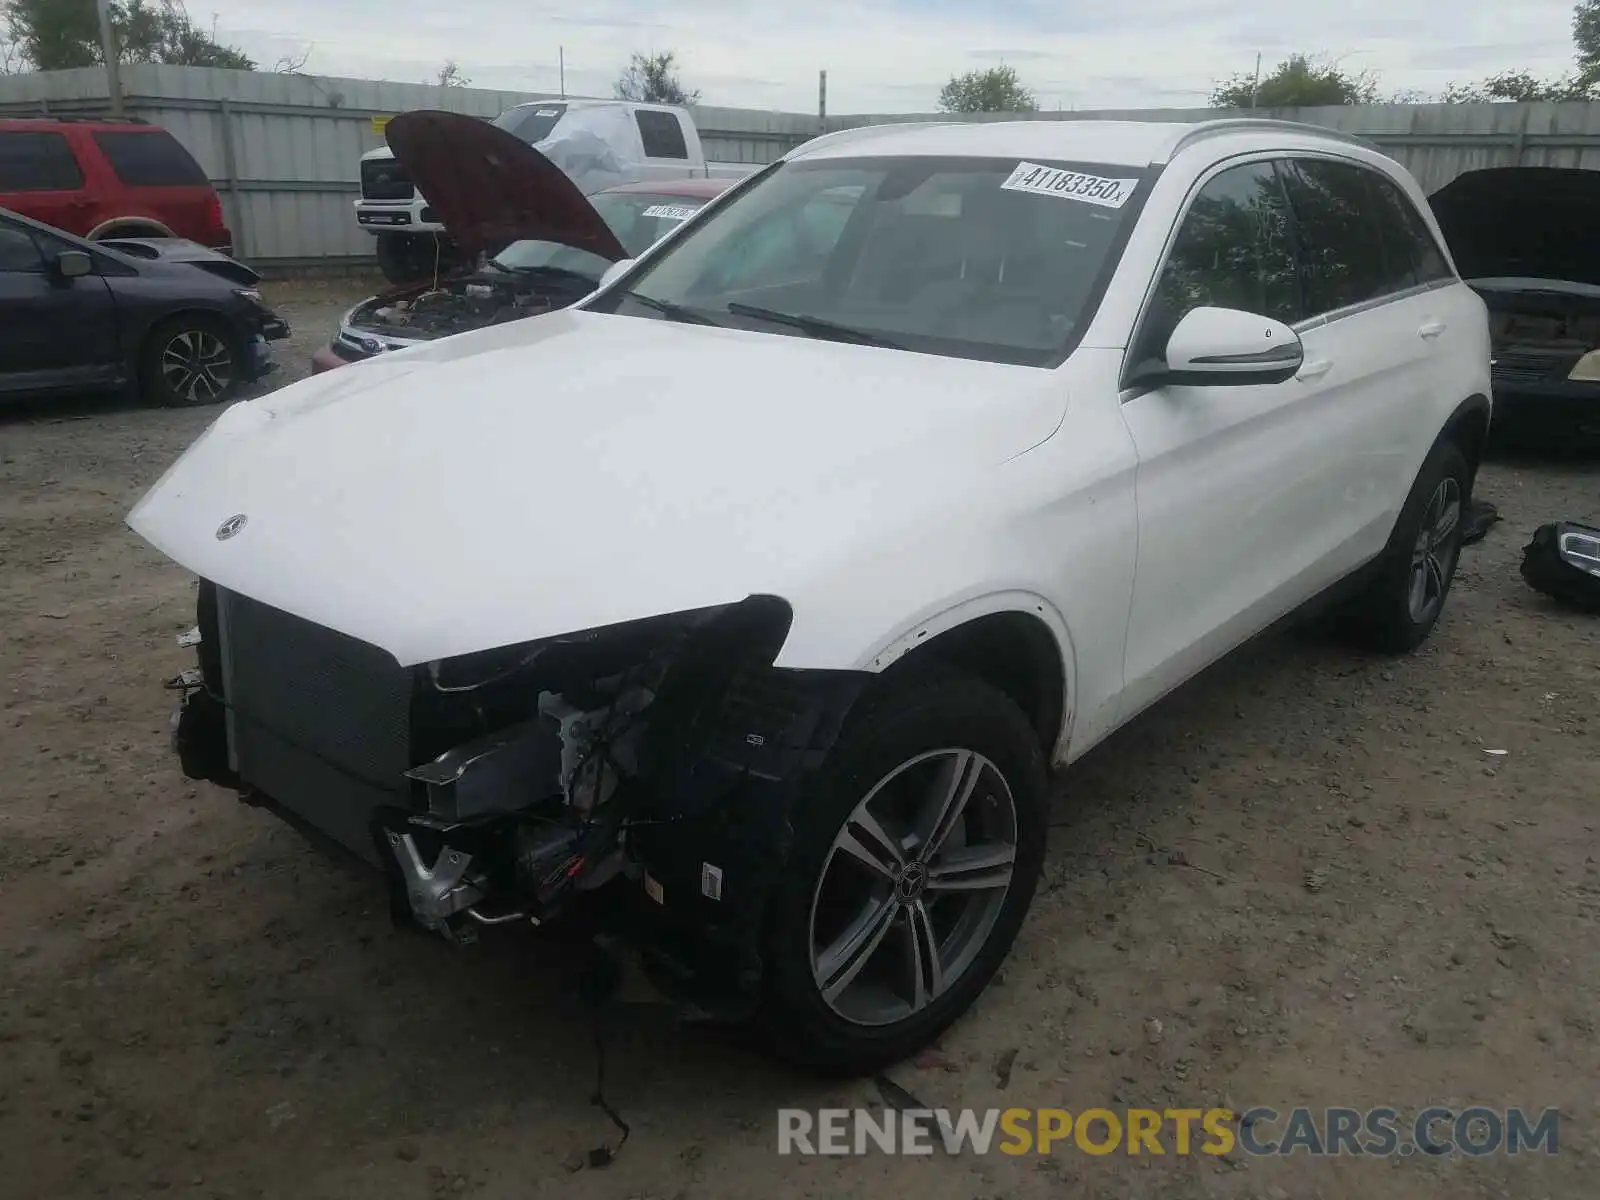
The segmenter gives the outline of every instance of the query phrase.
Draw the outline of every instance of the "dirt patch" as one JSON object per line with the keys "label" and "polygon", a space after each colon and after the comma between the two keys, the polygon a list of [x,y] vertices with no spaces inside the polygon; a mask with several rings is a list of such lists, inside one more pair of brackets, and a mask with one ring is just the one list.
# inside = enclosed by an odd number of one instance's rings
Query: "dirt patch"
{"label": "dirt patch", "polygon": [[[1113,739],[1060,780],[1045,885],[1002,980],[936,1050],[890,1074],[926,1105],[1143,1106],[1560,1106],[1564,1116],[1558,1156],[1353,1160],[1090,1157],[1070,1148],[1050,1158],[781,1160],[774,1154],[776,1107],[882,1103],[872,1082],[821,1087],[674,1021],[660,1005],[626,1005],[608,1031],[608,1096],[633,1126],[632,1139],[609,1169],[587,1168],[583,1154],[616,1134],[590,1098],[596,1066],[590,1031],[540,947],[503,939],[467,953],[391,930],[378,892],[330,864],[273,819],[179,776],[165,746],[171,698],[160,682],[189,663],[173,636],[193,622],[192,581],[124,530],[121,516],[215,411],[149,411],[90,401],[0,417],[0,780],[0,1194],[21,1196],[384,1197],[784,1197],[806,1195],[1280,1197],[1581,1196],[1593,1192],[1600,971],[1598,623],[1554,609],[1516,578],[1517,553],[1536,524],[1558,516],[1600,521],[1600,467],[1494,463],[1481,486],[1507,518],[1466,555],[1445,623],[1419,655],[1396,662],[1359,658],[1306,637],[1271,637],[1236,655]],[[354,298],[347,287],[277,288],[297,336],[279,355],[290,378]]]}

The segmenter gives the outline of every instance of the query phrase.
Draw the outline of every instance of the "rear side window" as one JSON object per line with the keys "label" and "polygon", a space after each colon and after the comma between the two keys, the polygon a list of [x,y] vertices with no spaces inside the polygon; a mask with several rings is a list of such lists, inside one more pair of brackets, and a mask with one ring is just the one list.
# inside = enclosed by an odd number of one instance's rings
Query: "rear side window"
{"label": "rear side window", "polygon": [[43,271],[43,261],[39,249],[27,231],[10,225],[0,224],[0,272],[10,273]]}
{"label": "rear side window", "polygon": [[58,132],[0,131],[0,192],[20,192],[80,189],[84,182],[81,171],[66,137]]}
{"label": "rear side window", "polygon": [[204,172],[188,152],[169,134],[163,131],[136,132],[100,131],[92,135],[122,184],[132,187],[206,186],[209,182]]}
{"label": "rear side window", "polygon": [[635,113],[642,140],[645,157],[658,158],[688,159],[688,152],[682,127],[676,113],[642,110]]}
{"label": "rear side window", "polygon": [[1386,262],[1383,226],[1375,210],[1378,201],[1370,185],[1371,172],[1347,162],[1303,159],[1282,163],[1285,183],[1295,215],[1305,272],[1303,283],[1307,315],[1317,315],[1370,301],[1413,285],[1409,264]]}
{"label": "rear side window", "polygon": [[1380,227],[1381,244],[1386,266],[1386,273],[1392,283],[1404,288],[1453,277],[1434,237],[1413,203],[1393,181],[1374,171],[1364,171],[1374,199],[1372,212]]}
{"label": "rear side window", "polygon": [[1155,298],[1135,357],[1139,360],[1162,357],[1168,339],[1181,318],[1194,308],[1208,306],[1233,308],[1293,323],[1301,318],[1301,310],[1291,219],[1283,189],[1271,162],[1258,162],[1231,168],[1216,175],[1197,193],[1183,220],[1157,285]]}

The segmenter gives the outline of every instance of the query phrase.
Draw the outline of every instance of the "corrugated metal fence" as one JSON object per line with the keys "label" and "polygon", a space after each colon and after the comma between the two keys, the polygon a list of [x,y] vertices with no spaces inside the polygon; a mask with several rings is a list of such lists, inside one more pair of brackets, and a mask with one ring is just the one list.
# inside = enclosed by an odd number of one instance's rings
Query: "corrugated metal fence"
{"label": "corrugated metal fence", "polygon": [[[166,126],[191,151],[222,192],[241,256],[267,268],[328,261],[361,262],[371,255],[372,238],[355,225],[350,202],[359,194],[359,155],[383,143],[372,118],[430,106],[491,118],[515,103],[552,97],[544,94],[158,65],[133,65],[121,71],[126,113]],[[1254,114],[1306,121],[1368,138],[1406,164],[1430,194],[1465,172],[1489,167],[1542,165],[1600,169],[1600,102],[1520,105],[1394,105],[1258,111]],[[815,115],[700,106],[693,111],[709,159],[765,163],[822,132],[884,122],[952,119],[938,114]],[[0,114],[100,114],[108,110],[105,76],[97,67],[0,78]],[[1217,109],[1038,112],[1032,119],[1067,120],[1102,118],[1183,121],[1218,117]],[[1006,114],[974,114],[969,120],[1017,119]]]}

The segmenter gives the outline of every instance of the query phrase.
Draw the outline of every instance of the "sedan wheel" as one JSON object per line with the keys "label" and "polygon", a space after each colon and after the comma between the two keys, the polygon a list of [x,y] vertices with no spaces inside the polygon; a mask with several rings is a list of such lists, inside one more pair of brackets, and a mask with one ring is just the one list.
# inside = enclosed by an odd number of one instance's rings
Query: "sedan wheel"
{"label": "sedan wheel", "polygon": [[1017,849],[1017,816],[1009,785],[991,762],[979,753],[951,748],[921,754],[897,766],[870,790],[835,837],[813,897],[811,923],[813,980],[826,1003],[845,1020],[864,1025],[888,1025],[919,1013],[962,978],[993,931],[1011,882]]}
{"label": "sedan wheel", "polygon": [[204,329],[185,329],[168,340],[161,353],[160,370],[165,390],[181,404],[206,404],[216,402],[230,390],[234,380],[234,363],[231,351],[220,337]]}

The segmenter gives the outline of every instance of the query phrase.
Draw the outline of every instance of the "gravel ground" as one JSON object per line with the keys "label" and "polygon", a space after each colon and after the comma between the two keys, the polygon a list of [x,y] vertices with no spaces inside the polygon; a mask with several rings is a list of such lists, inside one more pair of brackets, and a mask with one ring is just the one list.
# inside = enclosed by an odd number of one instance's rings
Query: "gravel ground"
{"label": "gravel ground", "polygon": [[[0,1196],[395,1198],[649,1197],[653,1200],[910,1194],[934,1200],[1003,1196],[1316,1197],[1576,1197],[1593,1195],[1600,1099],[1600,879],[1597,621],[1558,610],[1519,582],[1517,554],[1536,524],[1558,516],[1600,521],[1600,466],[1584,461],[1491,463],[1480,486],[1506,519],[1466,554],[1444,623],[1422,652],[1397,662],[1358,657],[1305,636],[1269,636],[1227,660],[1116,736],[1060,779],[1045,885],[1001,981],[936,1049],[890,1075],[927,1105],[1226,1107],[1491,1105],[1562,1109],[1560,1152],[1553,1156],[1353,1159],[1088,1156],[778,1159],[775,1108],[883,1103],[873,1081],[826,1086],[795,1077],[709,1033],[680,1029],[662,1004],[624,1004],[607,1032],[607,1096],[632,1125],[632,1138],[608,1169],[586,1166],[584,1152],[615,1134],[591,1099],[596,1063],[590,1032],[543,948],[505,938],[466,952],[393,931],[375,888],[329,864],[273,819],[181,777],[167,751],[168,678],[190,662],[173,637],[192,623],[192,581],[125,530],[121,516],[215,411],[152,411],[88,400],[0,413],[0,780]],[[297,332],[279,355],[291,380],[362,285],[346,282],[272,287]]]}

